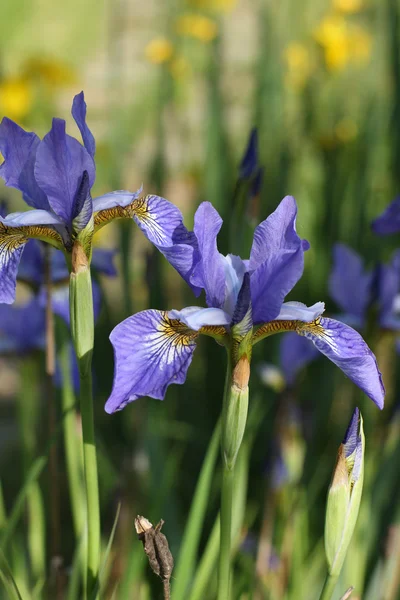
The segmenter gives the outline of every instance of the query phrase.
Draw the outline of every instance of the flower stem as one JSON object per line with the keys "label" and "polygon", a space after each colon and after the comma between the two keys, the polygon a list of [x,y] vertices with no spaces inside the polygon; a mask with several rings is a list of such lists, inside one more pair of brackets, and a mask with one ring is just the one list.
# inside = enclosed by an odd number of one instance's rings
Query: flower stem
{"label": "flower stem", "polygon": [[94,430],[92,384],[92,372],[91,368],[94,339],[94,323],[92,285],[89,264],[82,247],[77,242],[73,249],[72,262],[72,272],[70,276],[70,301],[71,331],[79,366],[80,382],[80,400],[82,423],[84,467],[87,509],[87,531],[88,535],[87,556],[87,567],[86,598],[92,600],[94,591],[97,585],[100,557],[100,521],[99,498],[96,447]]}
{"label": "flower stem", "polygon": [[221,503],[220,551],[219,560],[218,595],[218,600],[229,600],[230,594],[230,567],[231,545],[232,513],[233,492],[234,470],[224,465],[222,486]]}
{"label": "flower stem", "polygon": [[336,586],[339,574],[335,575],[332,575],[328,573],[321,593],[320,598],[319,600],[331,600],[332,595]]}
{"label": "flower stem", "polygon": [[83,453],[81,433],[79,430],[77,413],[75,403],[75,397],[72,382],[70,351],[70,341],[67,329],[62,322],[57,329],[59,340],[59,362],[61,370],[62,380],[62,400],[64,444],[70,498],[75,537],[77,544],[83,535],[86,516],[85,499],[83,485],[83,468],[82,457]]}

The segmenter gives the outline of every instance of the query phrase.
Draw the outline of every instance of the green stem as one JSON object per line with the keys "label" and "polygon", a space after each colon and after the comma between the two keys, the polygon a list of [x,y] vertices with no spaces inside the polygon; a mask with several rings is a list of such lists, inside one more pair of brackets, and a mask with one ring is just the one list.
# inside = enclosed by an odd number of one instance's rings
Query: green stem
{"label": "green stem", "polygon": [[69,336],[66,328],[63,324],[59,323],[58,331],[60,335],[60,341],[59,362],[61,370],[62,380],[62,400],[63,422],[64,444],[70,498],[73,522],[76,542],[78,543],[82,536],[86,517],[85,500],[83,485],[83,470],[82,457],[83,453],[81,433],[78,428],[78,421],[76,409],[76,401],[72,383]]}
{"label": "green stem", "polygon": [[74,247],[72,255],[72,272],[70,276],[70,299],[71,331],[79,366],[80,382],[80,401],[82,424],[84,467],[87,509],[87,533],[88,537],[87,550],[87,567],[86,598],[93,600],[99,596],[95,591],[99,574],[100,552],[100,520],[99,497],[96,447],[94,429],[92,386],[92,359],[94,340],[94,321],[92,288],[90,268],[82,247],[78,242]]}
{"label": "green stem", "polygon": [[95,587],[98,576],[100,556],[100,521],[99,498],[96,449],[94,429],[92,389],[92,380],[91,371],[85,373],[83,369],[80,369],[81,401],[81,407],[84,459],[84,468],[87,503],[88,549],[87,560],[87,597],[90,598],[92,591]]}
{"label": "green stem", "polygon": [[339,574],[335,575],[331,575],[328,573],[321,593],[320,598],[319,600],[330,600],[331,598],[337,583]]}
{"label": "green stem", "polygon": [[221,501],[221,516],[220,539],[219,571],[218,588],[218,600],[229,600],[230,594],[230,568],[231,546],[232,514],[234,470],[228,468],[225,464],[223,474]]}

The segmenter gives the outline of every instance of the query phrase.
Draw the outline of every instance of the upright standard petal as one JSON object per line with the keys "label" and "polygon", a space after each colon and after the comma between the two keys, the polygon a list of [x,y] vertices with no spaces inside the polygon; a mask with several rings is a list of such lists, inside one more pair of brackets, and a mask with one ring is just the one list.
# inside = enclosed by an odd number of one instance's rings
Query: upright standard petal
{"label": "upright standard petal", "polygon": [[200,290],[197,284],[193,282],[191,277],[197,256],[197,242],[195,234],[187,230],[183,223],[182,215],[178,208],[165,199],[158,196],[149,195],[142,199],[137,201],[134,207],[133,218],[145,235],[158,249],[191,287],[195,295],[199,295]]}
{"label": "upright standard petal", "polygon": [[86,123],[86,115],[87,107],[86,103],[84,99],[84,94],[82,90],[81,92],[74,97],[72,107],[72,115],[80,131],[84,145],[86,149],[92,158],[94,158],[95,152],[95,141],[94,137]]}
{"label": "upright standard petal", "polygon": [[372,224],[372,230],[378,235],[388,235],[400,232],[400,196],[395,198],[392,202],[379,217],[374,220]]}
{"label": "upright standard petal", "polygon": [[250,255],[249,268],[251,275],[253,319],[255,323],[274,320],[279,313],[284,299],[300,278],[303,272],[304,264],[304,251],[307,247],[297,234],[295,226],[297,211],[296,203],[293,197],[287,195],[272,214],[256,228]]}
{"label": "upright standard petal", "polygon": [[385,390],[375,356],[357,331],[338,321],[328,318],[319,318],[315,322],[299,325],[296,332],[309,339],[315,344],[316,348],[326,356],[335,364],[367,395],[372,399],[379,408],[383,409]]}
{"label": "upright standard petal", "polygon": [[105,406],[106,412],[112,413],[123,408],[130,402],[142,396],[148,396],[158,399],[163,399],[167,388],[172,383],[181,384],[185,381],[187,372],[196,346],[197,333],[192,331],[185,325],[178,321],[169,319],[166,312],[154,310],[146,310],[130,317],[121,323],[111,332],[110,339],[114,348],[115,364],[115,372],[112,393]]}
{"label": "upright standard petal", "polygon": [[16,229],[14,234],[11,228],[5,227],[0,221],[0,303],[10,304],[14,302],[15,298],[17,271],[24,247],[28,240],[21,232]]}
{"label": "upright standard petal", "polygon": [[84,171],[78,188],[74,200],[72,211],[72,227],[74,232],[78,234],[87,226],[93,214],[93,207],[90,189],[89,177],[87,171]]}
{"label": "upright standard petal", "polygon": [[304,337],[300,336],[293,332],[284,334],[280,345],[280,365],[286,381],[288,385],[293,385],[298,374],[301,370],[316,359],[319,355],[319,351],[309,340]]}
{"label": "upright standard petal", "polygon": [[40,140],[35,133],[25,131],[15,123],[8,118],[4,118],[0,125],[0,149],[5,159],[0,168],[0,175],[4,180],[7,186],[19,189],[23,194],[24,199],[28,205],[38,209],[49,210],[50,208],[45,194],[38,186],[34,176],[34,166],[36,158],[36,153]]}
{"label": "upright standard petal", "polygon": [[95,179],[95,166],[92,158],[85,148],[75,139],[65,133],[65,121],[54,118],[52,128],[39,145],[36,155],[35,172],[36,181],[47,197],[52,210],[67,224],[71,223],[73,217],[74,203],[78,188],[81,183],[84,171],[88,172],[89,183],[91,188]]}
{"label": "upright standard petal", "polygon": [[217,237],[222,225],[222,219],[210,202],[203,202],[196,211],[194,221],[194,231],[197,241],[200,260],[196,264],[191,280],[196,286],[205,290],[206,296],[206,302],[209,307],[220,308],[224,306],[226,293],[225,258],[219,252],[217,246]]}
{"label": "upright standard petal", "polygon": [[333,251],[334,265],[329,280],[329,293],[339,307],[346,313],[354,316],[358,318],[361,323],[364,319],[366,310],[371,300],[371,287],[373,276],[373,272],[366,272],[361,257],[355,252],[344,244],[336,244]]}

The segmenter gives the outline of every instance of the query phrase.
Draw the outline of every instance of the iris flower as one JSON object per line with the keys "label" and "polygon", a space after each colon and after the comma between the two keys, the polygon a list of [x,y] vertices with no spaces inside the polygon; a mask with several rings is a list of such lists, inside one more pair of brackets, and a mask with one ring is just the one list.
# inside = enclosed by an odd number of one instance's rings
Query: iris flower
{"label": "iris flower", "polygon": [[[210,203],[204,201],[195,213],[193,237],[190,244],[176,243],[166,256],[175,267],[179,256],[180,271],[197,296],[204,289],[207,307],[191,306],[177,311],[146,310],[130,317],[118,325],[112,332],[110,338],[113,345],[116,365],[112,393],[106,404],[106,411],[110,413],[123,408],[126,404],[143,396],[162,399],[171,383],[183,384],[200,334],[210,335],[233,352],[245,335],[250,347],[270,335],[285,331],[292,331],[311,340],[319,351],[331,360],[382,409],[384,400],[384,388],[375,357],[358,332],[342,322],[322,316],[324,305],[321,301],[309,307],[299,302],[283,302],[286,296],[302,276],[304,264],[304,252],[310,245],[298,236],[295,225],[297,208],[294,198],[287,195],[267,219],[256,227],[249,259],[244,260],[237,256],[220,254],[217,247],[217,236],[222,225],[222,219]],[[160,228],[170,229],[169,222],[158,219]],[[238,330],[244,333],[238,341]],[[182,231],[182,215],[178,227]]]}
{"label": "iris flower", "polygon": [[[14,302],[17,272],[22,253],[29,239],[42,240],[63,251],[69,263],[73,246],[76,240],[80,242],[90,262],[92,255],[92,235],[111,220],[119,218],[133,218],[150,240],[168,255],[170,245],[178,241],[181,232],[175,230],[171,221],[172,230],[166,233],[160,230],[152,214],[162,214],[166,221],[171,210],[171,204],[156,196],[139,197],[141,192],[117,191],[92,199],[91,190],[95,180],[95,140],[86,122],[86,107],[83,91],[73,99],[72,115],[81,133],[83,145],[66,133],[66,122],[54,117],[51,129],[41,141],[35,133],[25,131],[5,116],[0,125],[0,150],[5,159],[0,168],[0,174],[7,186],[19,189],[31,210],[0,217],[0,303]],[[179,271],[180,257],[176,256],[177,266]]]}

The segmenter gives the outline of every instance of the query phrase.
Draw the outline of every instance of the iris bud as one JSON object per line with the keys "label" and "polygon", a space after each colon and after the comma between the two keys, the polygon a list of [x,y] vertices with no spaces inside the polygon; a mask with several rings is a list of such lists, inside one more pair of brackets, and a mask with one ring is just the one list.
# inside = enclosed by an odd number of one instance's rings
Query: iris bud
{"label": "iris bud", "polygon": [[325,549],[330,576],[338,576],[342,567],[354,530],[358,514],[361,498],[364,473],[364,459],[365,441],[362,418],[357,407],[354,412],[342,444],[340,445],[336,464],[328,494],[325,527]]}
{"label": "iris bud", "polygon": [[226,406],[224,408],[225,413],[223,423],[222,447],[224,460],[228,469],[233,469],[236,459],[243,437],[247,419],[249,390],[248,385],[250,370],[250,364],[246,355],[243,355],[233,370],[230,388],[228,395]]}

